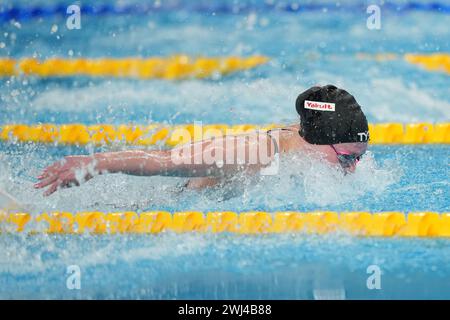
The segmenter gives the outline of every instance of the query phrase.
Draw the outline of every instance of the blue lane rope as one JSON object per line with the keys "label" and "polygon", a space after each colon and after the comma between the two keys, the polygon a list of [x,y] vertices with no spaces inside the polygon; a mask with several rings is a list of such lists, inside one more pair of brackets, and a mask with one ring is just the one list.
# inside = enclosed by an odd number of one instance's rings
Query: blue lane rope
{"label": "blue lane rope", "polygon": [[[273,11],[297,13],[312,11],[344,11],[351,12],[357,10],[365,10],[366,5],[362,4],[350,5],[343,4],[339,5],[333,4],[300,4],[296,2],[286,3],[214,3],[187,1],[173,1],[168,3],[163,3],[159,5],[144,3],[124,5],[98,4],[90,5],[81,5],[81,13],[85,15],[143,15],[155,12],[185,11],[209,14],[239,14],[251,12],[268,12]],[[23,20],[59,15],[66,15],[67,4],[58,4],[51,6],[38,6],[28,7],[0,5],[0,21]],[[450,14],[450,4],[434,2],[428,3],[420,3],[415,1],[402,4],[387,2],[380,6],[383,9],[400,13],[411,11],[427,11]]]}

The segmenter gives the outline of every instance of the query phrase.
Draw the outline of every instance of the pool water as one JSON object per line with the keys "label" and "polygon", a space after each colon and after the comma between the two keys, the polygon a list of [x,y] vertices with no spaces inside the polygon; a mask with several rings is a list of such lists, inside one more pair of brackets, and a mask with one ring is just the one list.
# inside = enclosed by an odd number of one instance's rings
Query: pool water
{"label": "pool water", "polygon": [[[11,123],[145,123],[157,122],[180,124],[198,121],[205,123],[293,123],[297,121],[294,105],[296,95],[311,85],[333,83],[354,94],[371,122],[450,122],[449,75],[443,72],[428,72],[401,59],[391,61],[361,60],[357,53],[429,53],[450,51],[450,15],[436,12],[382,12],[382,27],[379,31],[366,29],[366,12],[245,12],[237,14],[179,11],[127,16],[82,16],[82,30],[67,30],[62,15],[1,24],[0,57],[88,57],[163,56],[181,53],[197,56],[266,55],[272,59],[266,66],[218,79],[174,81],[71,77],[51,79],[17,77],[0,79],[0,125]],[[312,299],[325,295],[358,299],[425,298],[448,299],[450,295],[450,241],[445,239],[363,238],[340,234],[317,236],[297,234],[242,236],[227,234],[164,234],[150,236],[124,235],[110,236],[0,235],[0,298],[46,298],[237,299]],[[126,148],[121,146],[99,148],[6,143],[0,142],[0,186],[30,208],[32,214],[54,210],[144,211],[149,210],[249,211],[312,210],[351,211],[423,211],[450,212],[449,145],[419,145],[371,146],[354,174],[345,176],[339,171],[320,162],[294,154],[282,160],[279,175],[252,177],[237,176],[222,187],[199,191],[180,191],[181,178],[135,177],[118,174],[97,177],[78,188],[64,189],[47,198],[32,187],[40,170],[63,156]],[[81,290],[69,290],[66,285],[67,269],[72,264],[81,268]],[[377,265],[382,273],[380,290],[369,290],[367,267]],[[29,1],[13,1],[15,5],[28,5]],[[33,0],[33,4],[50,4]]]}

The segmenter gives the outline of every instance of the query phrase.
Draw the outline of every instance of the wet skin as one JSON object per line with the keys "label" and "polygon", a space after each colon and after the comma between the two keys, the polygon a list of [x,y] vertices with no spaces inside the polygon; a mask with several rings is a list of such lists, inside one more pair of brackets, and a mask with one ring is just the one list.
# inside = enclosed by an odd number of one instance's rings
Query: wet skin
{"label": "wet skin", "polygon": [[[98,154],[87,156],[68,156],[44,169],[38,178],[39,182],[35,184],[35,188],[43,188],[49,186],[44,195],[49,195],[55,192],[58,188],[65,187],[78,186],[81,182],[89,180],[97,174],[108,172],[120,172],[139,175],[167,175],[166,173],[171,170],[176,171],[177,169],[171,162],[167,152],[161,151],[151,151],[147,152],[132,150],[123,152]],[[355,157],[363,155],[367,149],[367,143],[355,142],[357,143],[343,143],[332,145],[316,145],[310,144],[298,135],[299,125],[285,127],[289,130],[283,130],[279,141],[280,153],[287,153],[291,151],[299,151],[321,153],[326,161],[334,165],[340,165],[346,173],[351,173],[355,171],[357,162],[343,164],[339,159],[337,155],[354,155]],[[190,180],[189,184],[194,188],[199,188],[211,186],[220,181],[220,178],[202,176]],[[263,143],[271,142],[266,139]]]}

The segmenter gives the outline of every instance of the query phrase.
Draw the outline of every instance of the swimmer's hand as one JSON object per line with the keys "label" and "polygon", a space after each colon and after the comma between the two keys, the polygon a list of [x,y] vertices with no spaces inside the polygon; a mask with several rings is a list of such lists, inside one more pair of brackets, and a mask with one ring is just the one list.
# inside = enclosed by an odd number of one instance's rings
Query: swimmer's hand
{"label": "swimmer's hand", "polygon": [[92,178],[96,172],[95,168],[96,160],[91,156],[67,156],[62,160],[55,163],[44,169],[40,176],[38,176],[39,182],[33,186],[38,189],[50,186],[45,192],[44,196],[50,195],[56,191],[59,188],[78,186],[82,183]]}

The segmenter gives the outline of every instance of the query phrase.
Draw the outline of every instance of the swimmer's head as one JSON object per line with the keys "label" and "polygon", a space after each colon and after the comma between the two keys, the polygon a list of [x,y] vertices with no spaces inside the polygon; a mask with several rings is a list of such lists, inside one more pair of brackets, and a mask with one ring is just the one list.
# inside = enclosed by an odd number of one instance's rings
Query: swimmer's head
{"label": "swimmer's head", "polygon": [[359,105],[353,96],[344,90],[332,85],[316,86],[309,89],[299,95],[296,101],[296,109],[300,117],[300,127],[299,134],[305,141],[313,145],[330,146],[329,155],[329,160],[340,164],[347,171],[353,171],[362,154],[366,151],[369,138],[368,123],[366,118]]}

